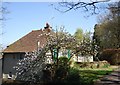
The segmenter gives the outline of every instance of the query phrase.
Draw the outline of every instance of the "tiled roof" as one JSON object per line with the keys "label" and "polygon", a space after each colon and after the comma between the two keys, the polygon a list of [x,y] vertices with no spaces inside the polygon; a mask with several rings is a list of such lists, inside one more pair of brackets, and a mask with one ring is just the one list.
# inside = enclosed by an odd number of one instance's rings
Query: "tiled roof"
{"label": "tiled roof", "polygon": [[[46,43],[46,39],[44,35],[40,35],[44,32],[43,31],[42,29],[38,30],[35,30],[29,33],[23,37],[12,44],[8,46],[7,47],[3,52],[5,53],[9,53],[22,52],[29,52],[37,50],[38,46],[38,41],[39,43],[39,47],[41,47]],[[46,28],[43,30],[48,32],[49,31],[50,33],[50,30]]]}

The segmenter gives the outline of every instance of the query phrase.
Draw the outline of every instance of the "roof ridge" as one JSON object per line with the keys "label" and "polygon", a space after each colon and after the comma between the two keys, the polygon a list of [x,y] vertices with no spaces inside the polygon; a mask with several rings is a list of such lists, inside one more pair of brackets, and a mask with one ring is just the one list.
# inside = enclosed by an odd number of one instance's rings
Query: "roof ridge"
{"label": "roof ridge", "polygon": [[33,31],[41,31],[43,29],[41,28],[42,29],[32,30]]}

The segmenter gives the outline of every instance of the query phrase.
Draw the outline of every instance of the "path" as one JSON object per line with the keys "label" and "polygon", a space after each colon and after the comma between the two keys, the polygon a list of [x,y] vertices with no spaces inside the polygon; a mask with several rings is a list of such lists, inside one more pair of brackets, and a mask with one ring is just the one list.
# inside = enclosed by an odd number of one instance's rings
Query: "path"
{"label": "path", "polygon": [[101,79],[100,80],[100,81],[95,82],[95,84],[93,85],[120,85],[120,65],[117,70],[114,71],[110,74],[105,76]]}

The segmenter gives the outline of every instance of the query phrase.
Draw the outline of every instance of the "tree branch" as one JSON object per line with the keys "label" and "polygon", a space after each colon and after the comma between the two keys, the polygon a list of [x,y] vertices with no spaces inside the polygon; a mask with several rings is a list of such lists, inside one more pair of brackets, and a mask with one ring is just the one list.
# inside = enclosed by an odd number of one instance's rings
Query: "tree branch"
{"label": "tree branch", "polygon": [[[85,11],[89,11],[91,9],[88,7],[92,7],[93,9],[93,13],[96,13],[96,9],[97,9],[99,8],[95,5],[102,2],[107,2],[111,0],[95,0],[97,1],[84,2],[80,1],[76,2],[65,2],[67,1],[60,2],[58,3],[60,8],[55,8],[57,7],[54,8],[59,11],[64,13],[69,11],[72,10],[76,10],[81,8],[85,8]],[[61,8],[64,8],[64,10],[62,9]]]}

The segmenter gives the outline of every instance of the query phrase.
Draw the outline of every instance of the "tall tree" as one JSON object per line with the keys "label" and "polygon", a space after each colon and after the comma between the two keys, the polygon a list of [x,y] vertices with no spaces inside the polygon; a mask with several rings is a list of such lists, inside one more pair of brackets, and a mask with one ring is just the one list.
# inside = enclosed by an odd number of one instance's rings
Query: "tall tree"
{"label": "tall tree", "polygon": [[79,28],[78,28],[74,34],[74,36],[76,39],[76,41],[77,39],[79,44],[83,39],[83,30]]}
{"label": "tall tree", "polygon": [[94,55],[93,48],[92,36],[90,35],[93,33],[89,32],[85,32],[84,34],[82,29],[77,29],[74,35],[77,41],[78,45],[78,50],[76,51],[78,51],[77,55],[88,56]]}
{"label": "tall tree", "polygon": [[80,51],[79,51],[81,55],[86,56],[87,55],[92,56],[90,55],[94,55],[92,48],[92,39],[91,32],[85,32],[83,35],[83,40],[81,42],[80,47]]}
{"label": "tall tree", "polygon": [[120,48],[120,42],[119,44],[120,40],[120,35],[119,37],[120,31],[119,26],[120,28],[120,21],[119,23],[120,17],[120,6],[118,5],[120,2],[116,2],[118,3],[110,4],[108,10],[109,8],[109,14],[106,15],[102,18],[101,19],[100,23],[97,24],[94,29],[95,31],[95,37],[98,44],[99,42],[99,45],[101,49],[102,51],[102,49],[111,48]]}

